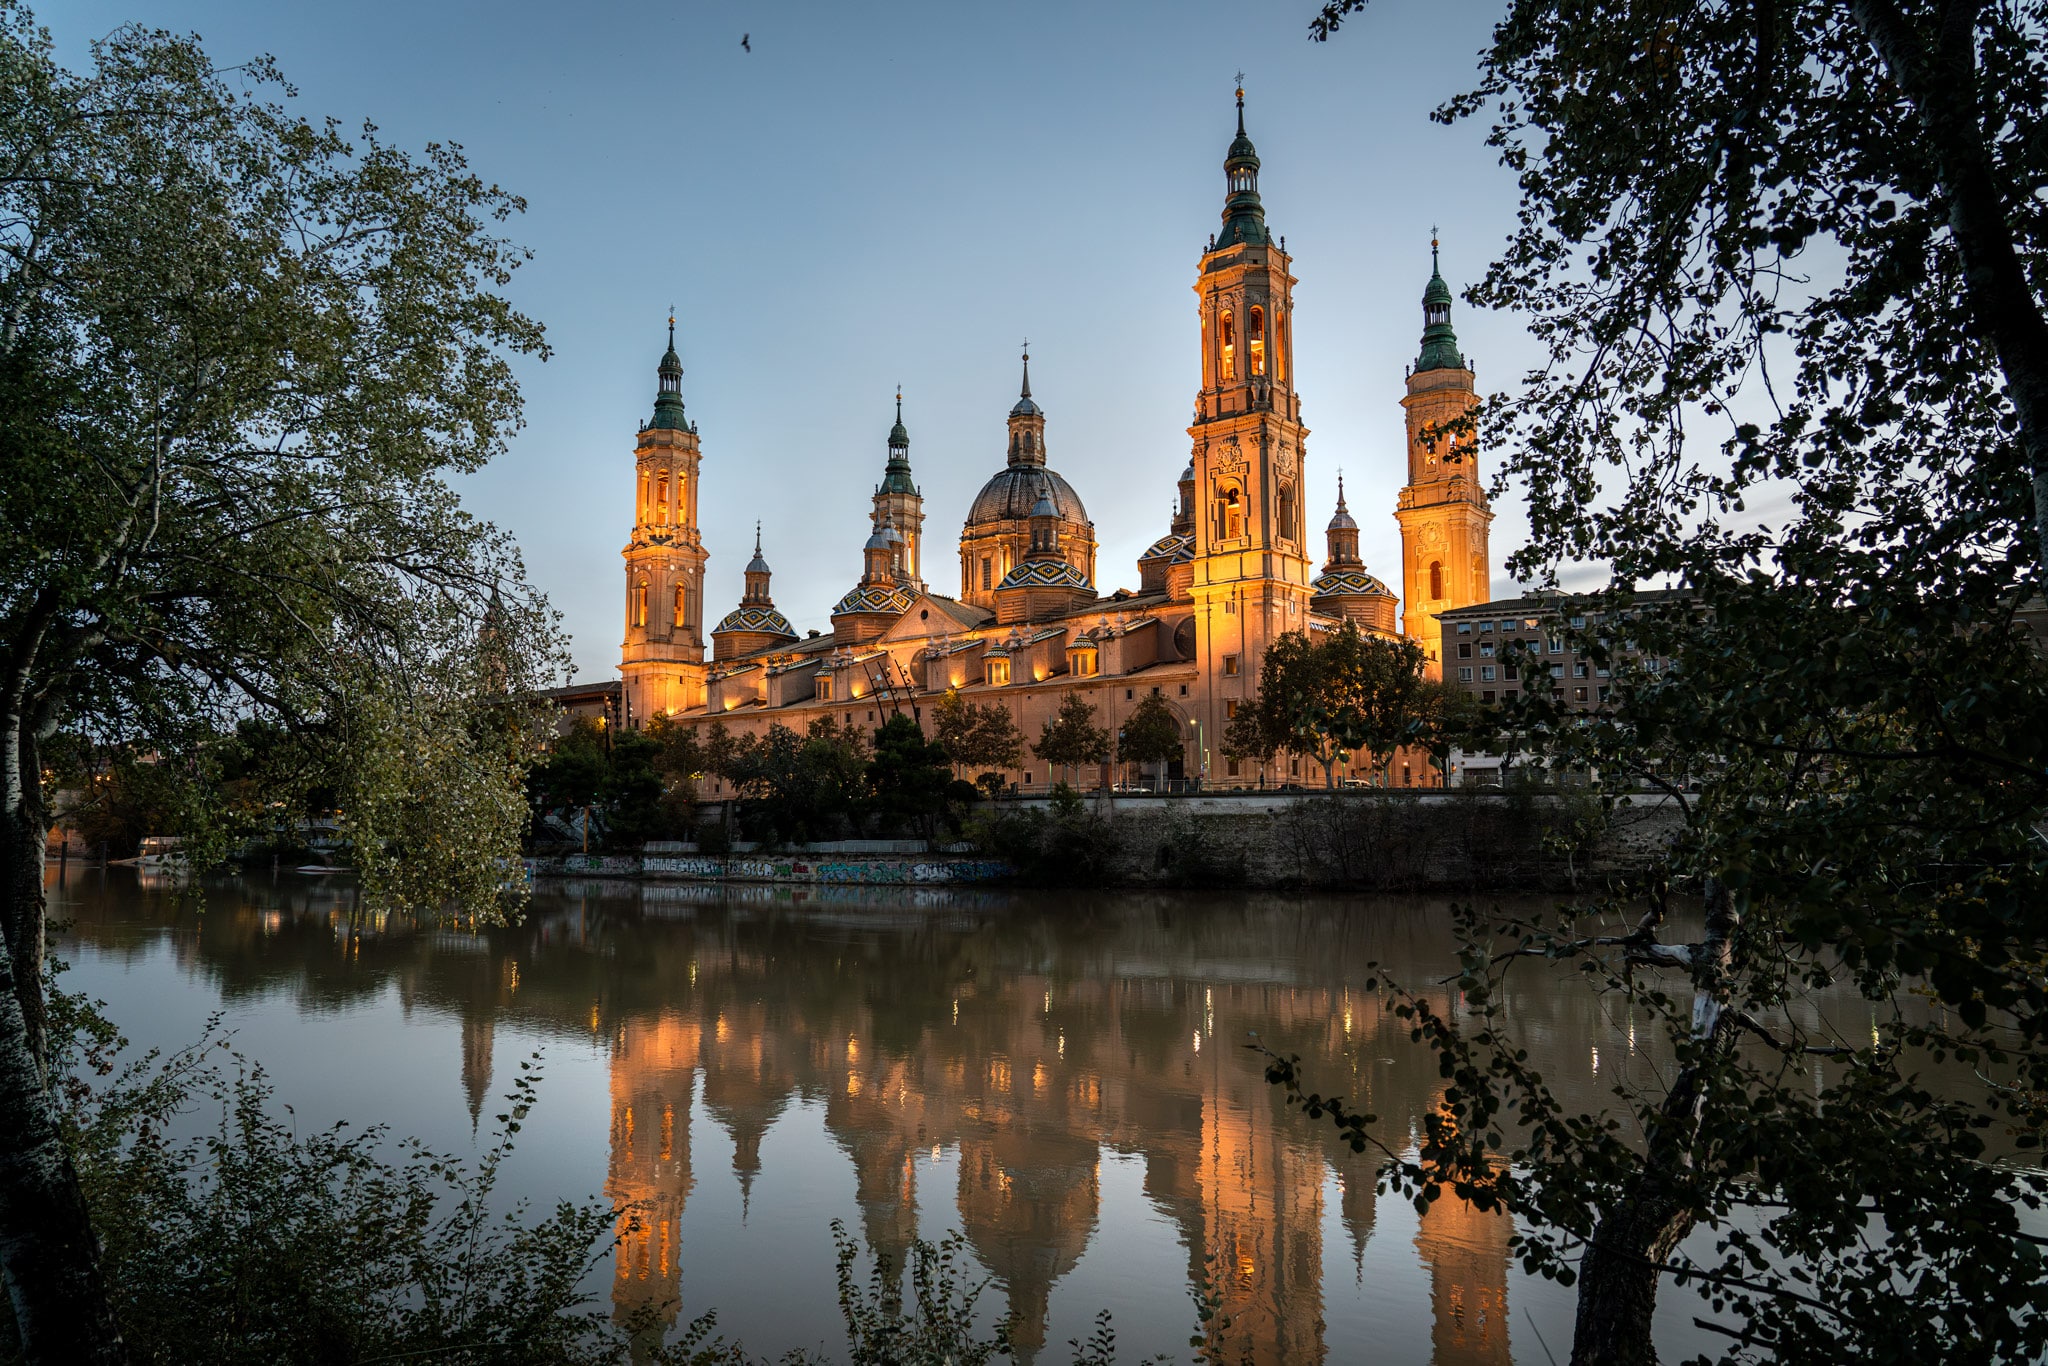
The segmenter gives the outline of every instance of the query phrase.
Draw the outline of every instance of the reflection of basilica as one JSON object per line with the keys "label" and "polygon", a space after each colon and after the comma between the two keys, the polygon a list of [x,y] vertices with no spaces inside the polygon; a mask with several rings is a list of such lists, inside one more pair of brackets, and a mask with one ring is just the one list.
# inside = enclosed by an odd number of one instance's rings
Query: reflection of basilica
{"label": "reflection of basilica", "polygon": [[[801,939],[741,946],[735,924],[712,944],[677,926],[691,947],[686,990],[676,983],[658,1010],[602,1024],[611,1045],[611,1195],[622,1220],[613,1299],[621,1322],[653,1309],[669,1325],[678,1319],[684,1264],[714,1252],[678,1246],[676,1233],[693,1180],[686,1137],[697,1104],[731,1136],[742,1197],[761,1174],[760,1138],[795,1098],[821,1104],[826,1130],[851,1162],[864,1241],[901,1267],[915,1238],[946,1221],[942,1192],[918,1189],[919,1154],[952,1148],[958,1157],[954,1208],[972,1251],[1005,1293],[1019,1355],[1028,1360],[1045,1345],[1052,1289],[1077,1266],[1101,1219],[1100,1163],[1105,1149],[1143,1158],[1145,1196],[1179,1233],[1191,1285],[1205,1278],[1220,1304],[1214,1341],[1230,1361],[1316,1362],[1345,1349],[1324,1339],[1325,1197],[1335,1201],[1352,1245],[1338,1253],[1348,1263],[1371,1235],[1376,1202],[1364,1165],[1279,1101],[1253,1060],[1233,1047],[1251,1028],[1275,1047],[1327,1060],[1394,1052],[1394,1024],[1340,989],[1270,976],[1203,983],[1200,965],[1152,958],[1152,943],[1111,945],[1111,962],[1019,973],[971,937],[945,948],[911,939],[884,972],[927,980],[872,983],[861,993],[790,960]],[[1435,1360],[1441,1366],[1506,1362],[1507,1224],[1445,1198],[1422,1221],[1415,1245],[1429,1274]],[[1435,1079],[1383,1076],[1373,1103],[1396,1127],[1434,1101]]]}
{"label": "reflection of basilica", "polygon": [[[1412,1356],[1427,1335],[1437,1366],[1495,1366],[1508,1360],[1508,1223],[1442,1198],[1417,1224],[1401,1200],[1376,1201],[1365,1159],[1282,1103],[1242,1044],[1249,1031],[1380,1117],[1390,1140],[1413,1132],[1442,1096],[1435,1062],[1373,998],[1346,990],[1373,958],[1411,982],[1440,978],[1451,953],[1441,906],[1234,895],[1225,903],[1186,894],[1038,899],[1012,894],[596,886],[537,894],[525,926],[487,935],[384,932],[308,891],[225,896],[173,942],[183,964],[212,978],[224,1001],[287,990],[313,1008],[395,992],[402,1008],[446,1019],[449,1073],[469,1118],[490,1116],[492,1043],[514,1034],[596,1041],[606,1052],[609,1160],[604,1189],[620,1220],[611,1291],[616,1319],[668,1327],[709,1307],[704,1272],[724,1255],[708,1211],[728,1206],[738,1220],[790,1175],[763,1139],[779,1124],[820,1124],[852,1176],[848,1228],[900,1266],[913,1242],[958,1223],[977,1262],[1000,1282],[988,1303],[1012,1314],[1021,1356],[1046,1358],[1053,1320],[1109,1302],[1075,1272],[1096,1247],[1130,1247],[1116,1221],[1160,1221],[1181,1249],[1142,1275],[1208,1285],[1219,1303],[1214,1345],[1224,1361],[1358,1360],[1357,1317],[1354,1277],[1411,1324]],[[1596,1078],[1584,1064],[1600,1016],[1592,998],[1529,990],[1512,1005],[1568,1104],[1592,1103],[1618,1063]],[[731,1174],[692,1160],[692,1122],[715,1124],[732,1142]],[[99,935],[101,911],[75,893],[63,904],[76,936]],[[1137,1209],[1129,1185],[1104,1181],[1105,1155],[1142,1165]],[[134,953],[142,941],[114,927],[100,951]]]}

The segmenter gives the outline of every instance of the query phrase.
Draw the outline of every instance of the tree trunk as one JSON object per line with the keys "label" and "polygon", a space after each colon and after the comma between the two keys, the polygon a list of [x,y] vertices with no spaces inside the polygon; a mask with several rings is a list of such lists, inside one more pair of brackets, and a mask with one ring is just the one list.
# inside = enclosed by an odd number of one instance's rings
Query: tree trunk
{"label": "tree trunk", "polygon": [[[125,1363],[128,1354],[115,1324],[98,1264],[100,1250],[47,1086],[40,1028],[33,1030],[23,1001],[32,1000],[41,1016],[41,984],[22,979],[24,967],[10,950],[16,934],[0,937],[0,1264],[27,1361],[33,1365]],[[46,829],[17,799],[8,815],[0,860],[5,862],[5,912],[9,926],[40,948],[43,930],[41,873]]]}
{"label": "tree trunk", "polygon": [[1654,1175],[1646,1172],[1628,1198],[1601,1218],[1581,1260],[1571,1366],[1655,1366],[1657,1357],[1652,1334],[1652,1324],[1661,1266],[1694,1223],[1690,1209],[1663,1197],[1653,1189]]}

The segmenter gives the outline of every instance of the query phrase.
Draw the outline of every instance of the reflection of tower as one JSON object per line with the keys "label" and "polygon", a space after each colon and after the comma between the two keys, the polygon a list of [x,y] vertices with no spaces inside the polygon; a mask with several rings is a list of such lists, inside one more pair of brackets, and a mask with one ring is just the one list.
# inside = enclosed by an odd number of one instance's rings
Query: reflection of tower
{"label": "reflection of tower", "polygon": [[703,1098],[706,1110],[726,1131],[734,1143],[733,1169],[740,1186],[743,1220],[749,1212],[753,1182],[761,1168],[760,1147],[763,1137],[784,1109],[797,1084],[774,1047],[784,1036],[773,1030],[758,1003],[744,1009],[728,1001],[717,1012],[704,1054]]}
{"label": "reflection of tower", "polygon": [[1022,1120],[997,1127],[992,1134],[963,1139],[960,1146],[958,1206],[964,1231],[978,1258],[1004,1284],[1012,1321],[1012,1338],[1020,1359],[1030,1361],[1045,1341],[1051,1287],[1076,1265],[1094,1231],[1099,1205],[1099,1149],[1091,1138],[1035,1128]]}
{"label": "reflection of tower", "polygon": [[1437,243],[1432,239],[1432,275],[1424,296],[1425,327],[1420,354],[1407,380],[1407,395],[1401,402],[1407,413],[1408,482],[1399,495],[1396,514],[1403,542],[1403,631],[1425,649],[1435,675],[1442,639],[1437,614],[1490,600],[1488,529],[1493,518],[1480,479],[1476,444],[1468,431],[1445,430],[1466,421],[1477,404],[1473,370],[1459,351],[1450,319],[1452,296],[1436,265]]}
{"label": "reflection of tower", "polygon": [[490,1016],[464,1011],[461,1021],[462,1082],[467,1099],[473,1134],[477,1131],[482,1106],[490,1086],[493,1059],[494,1019]]}
{"label": "reflection of tower", "polygon": [[1510,1366],[1507,1308],[1507,1282],[1512,1221],[1500,1210],[1481,1212],[1446,1188],[1422,1215],[1416,1238],[1417,1253],[1430,1272],[1433,1319],[1432,1337],[1434,1366]]}
{"label": "reflection of tower", "polygon": [[615,1039],[611,1070],[611,1158],[606,1189],[618,1219],[613,1296],[615,1322],[634,1330],[665,1329],[675,1323],[681,1300],[680,1231],[685,1202],[693,1184],[690,1162],[689,1125],[700,1032],[696,1025],[671,1014],[655,1019],[626,1022]]}

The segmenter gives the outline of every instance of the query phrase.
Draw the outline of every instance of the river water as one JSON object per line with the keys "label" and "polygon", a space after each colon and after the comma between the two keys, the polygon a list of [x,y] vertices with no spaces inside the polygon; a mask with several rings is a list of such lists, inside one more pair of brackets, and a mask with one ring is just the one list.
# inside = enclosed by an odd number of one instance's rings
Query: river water
{"label": "river water", "polygon": [[[382,1124],[456,1153],[483,1147],[520,1060],[541,1055],[540,1099],[506,1171],[510,1192],[541,1204],[599,1196],[643,1222],[593,1274],[592,1292],[624,1314],[651,1303],[672,1323],[717,1309],[720,1331],[761,1352],[839,1344],[831,1220],[899,1259],[912,1240],[960,1232],[992,1282],[984,1302],[1014,1315],[1021,1355],[1051,1363],[1108,1308],[1126,1361],[1160,1352],[1185,1361],[1195,1321],[1188,1290],[1204,1276],[1221,1301],[1228,1358],[1263,1362],[1542,1363],[1569,1351],[1571,1294],[1510,1265],[1507,1221],[1444,1197],[1422,1217],[1401,1198],[1375,1196],[1368,1163],[1279,1101],[1248,1040],[1301,1055],[1314,1082],[1362,1101],[1397,1135],[1414,1130],[1442,1092],[1433,1059],[1361,984],[1375,959],[1412,984],[1437,983],[1455,970],[1447,902],[1436,899],[712,887],[588,881],[543,883],[519,928],[479,933],[413,930],[364,913],[348,885],[248,877],[207,884],[203,910],[129,870],[74,872],[51,889],[70,989],[98,997],[138,1048],[192,1043],[219,1011],[239,1050],[266,1068],[303,1131],[333,1123]],[[1590,1105],[1646,1067],[1631,1021],[1577,982],[1531,963],[1511,1002],[1524,1041],[1563,1096]],[[1686,1296],[1666,1291],[1658,1334],[1667,1357],[1703,1346]]]}

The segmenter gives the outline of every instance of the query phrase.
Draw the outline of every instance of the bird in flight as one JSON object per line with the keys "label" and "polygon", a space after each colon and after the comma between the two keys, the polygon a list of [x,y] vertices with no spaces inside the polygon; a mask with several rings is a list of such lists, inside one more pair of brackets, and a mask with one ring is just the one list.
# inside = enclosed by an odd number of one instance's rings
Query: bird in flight
{"label": "bird in flight", "polygon": [[742,38],[741,47],[747,52],[751,53],[750,37],[750,33],[745,33]]}

